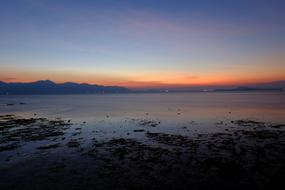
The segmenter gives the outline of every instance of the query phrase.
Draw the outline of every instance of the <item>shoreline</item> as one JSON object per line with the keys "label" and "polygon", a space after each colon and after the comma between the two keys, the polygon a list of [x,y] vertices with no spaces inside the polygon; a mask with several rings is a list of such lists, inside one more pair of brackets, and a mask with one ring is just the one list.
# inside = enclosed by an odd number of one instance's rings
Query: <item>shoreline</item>
{"label": "shoreline", "polygon": [[[148,143],[142,142],[138,139],[129,137],[104,139],[104,131],[95,131],[91,135],[91,139],[84,138],[86,124],[73,124],[72,120],[62,119],[51,120],[39,117],[23,118],[13,115],[0,115],[1,146],[0,151],[1,158],[0,171],[3,180],[0,186],[6,189],[68,189],[78,186],[78,189],[109,189],[113,188],[124,189],[156,189],[160,187],[167,189],[208,189],[215,185],[222,189],[266,189],[273,185],[282,184],[280,177],[284,177],[285,157],[285,124],[264,122],[252,120],[239,120],[223,121],[218,125],[227,125],[224,132],[204,134],[200,134],[190,137],[177,134],[169,134],[155,131],[160,121],[150,120],[137,120],[138,129],[131,133],[145,135]],[[103,138],[96,138],[103,135]]]}

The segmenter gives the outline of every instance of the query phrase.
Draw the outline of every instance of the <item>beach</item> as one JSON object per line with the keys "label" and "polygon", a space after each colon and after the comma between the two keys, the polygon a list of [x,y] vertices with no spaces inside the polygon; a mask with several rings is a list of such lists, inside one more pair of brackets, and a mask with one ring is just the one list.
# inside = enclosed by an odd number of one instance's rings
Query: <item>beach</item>
{"label": "beach", "polygon": [[282,184],[285,174],[285,94],[281,92],[221,93],[172,93],[76,95],[50,95],[0,96],[0,189],[6,189],[184,189],[256,189],[273,189]]}

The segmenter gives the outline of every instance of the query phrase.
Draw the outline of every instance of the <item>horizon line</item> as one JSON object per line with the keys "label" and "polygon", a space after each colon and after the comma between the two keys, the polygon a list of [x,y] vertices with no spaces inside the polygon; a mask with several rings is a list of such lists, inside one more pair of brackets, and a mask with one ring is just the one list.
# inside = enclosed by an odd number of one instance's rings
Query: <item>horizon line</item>
{"label": "horizon line", "polygon": [[49,79],[39,79],[41,80],[29,81],[13,81],[11,82],[3,80],[0,80],[0,82],[7,84],[11,84],[18,83],[24,84],[40,82],[50,82],[54,84],[65,84],[70,83],[82,85],[83,84],[100,86],[109,87],[121,87],[129,89],[145,90],[150,89],[148,90],[155,89],[178,89],[197,88],[202,87],[207,88],[211,88],[211,87],[215,88],[220,87],[245,87],[249,85],[257,85],[274,83],[279,82],[285,82],[285,78],[284,80],[274,80],[263,82],[243,83],[220,84],[191,84],[187,85],[183,84],[165,84],[161,83],[160,85],[150,86],[136,86],[138,87],[133,86],[129,87],[130,86],[118,85],[108,85],[96,83],[80,82],[64,81],[66,82],[59,82]]}

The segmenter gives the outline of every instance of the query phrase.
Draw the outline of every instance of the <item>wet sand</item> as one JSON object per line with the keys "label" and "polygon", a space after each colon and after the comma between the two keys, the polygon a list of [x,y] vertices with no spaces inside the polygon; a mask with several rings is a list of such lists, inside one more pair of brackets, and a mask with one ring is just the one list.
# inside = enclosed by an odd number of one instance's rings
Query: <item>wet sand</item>
{"label": "wet sand", "polygon": [[[265,189],[273,189],[283,184],[283,180],[285,176],[285,123],[275,123],[250,119],[225,119],[213,124],[223,129],[222,131],[188,135],[169,133],[157,129],[164,121],[144,118],[140,119],[130,118],[122,122],[135,122],[135,129],[126,131],[122,130],[122,126],[114,127],[113,133],[126,133],[123,135],[110,137],[103,131],[94,127],[94,131],[86,130],[89,124],[84,121],[74,124],[71,118],[61,118],[51,119],[35,115],[32,117],[24,117],[16,115],[0,115],[0,189],[146,189],[214,189]],[[195,125],[195,121],[191,121],[187,125],[182,127],[186,134],[191,125]]]}

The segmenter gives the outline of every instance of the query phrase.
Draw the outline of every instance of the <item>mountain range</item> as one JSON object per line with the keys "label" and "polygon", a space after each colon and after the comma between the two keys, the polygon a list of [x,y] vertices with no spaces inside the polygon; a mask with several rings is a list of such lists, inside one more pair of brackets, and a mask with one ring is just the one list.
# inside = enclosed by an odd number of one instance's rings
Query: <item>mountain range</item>
{"label": "mountain range", "polygon": [[82,83],[80,84],[71,82],[61,83],[55,83],[49,80],[40,80],[40,81],[25,83],[10,83],[0,82],[0,95],[8,95],[41,94],[92,94],[115,93],[137,93],[146,92],[150,93],[167,92],[192,92],[211,91],[218,92],[245,91],[285,91],[285,81],[278,81],[266,83],[254,84],[240,87],[238,86],[197,86],[185,88],[180,88],[164,89],[166,88],[156,89],[132,90],[125,87],[115,86],[109,86],[97,85]]}
{"label": "mountain range", "polygon": [[42,80],[40,81],[33,82],[27,83],[9,83],[1,82],[0,80],[0,94],[4,95],[9,94],[13,95],[22,94],[84,94],[105,93],[122,93],[129,92],[129,89],[125,88],[126,87],[112,86],[93,85],[84,83],[82,84],[74,83],[70,82],[58,84],[53,82],[49,80]]}
{"label": "mountain range", "polygon": [[271,82],[265,83],[255,84],[244,86],[235,87],[229,88],[220,89],[216,89],[213,91],[284,91],[285,89],[285,81],[273,81],[275,82]]}

